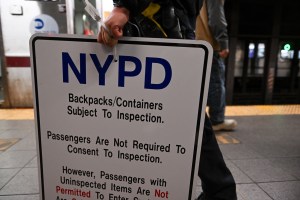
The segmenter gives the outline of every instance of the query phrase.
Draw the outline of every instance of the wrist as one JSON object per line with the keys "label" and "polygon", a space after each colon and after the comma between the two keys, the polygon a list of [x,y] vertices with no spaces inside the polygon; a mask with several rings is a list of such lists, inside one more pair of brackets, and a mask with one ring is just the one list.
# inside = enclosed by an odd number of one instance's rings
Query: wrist
{"label": "wrist", "polygon": [[127,8],[123,7],[114,7],[114,10],[113,8],[112,13],[116,13],[123,14],[127,19],[128,21],[130,13],[130,12]]}

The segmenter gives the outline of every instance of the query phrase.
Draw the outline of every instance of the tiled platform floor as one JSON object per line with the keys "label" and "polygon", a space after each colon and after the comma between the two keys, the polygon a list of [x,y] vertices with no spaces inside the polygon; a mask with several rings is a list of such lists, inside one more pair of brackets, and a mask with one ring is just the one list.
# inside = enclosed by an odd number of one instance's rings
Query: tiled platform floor
{"label": "tiled platform floor", "polygon": [[[300,106],[240,106],[238,107],[228,107],[227,111],[227,115],[236,119],[239,124],[238,128],[233,132],[221,133],[216,133],[224,156],[228,166],[231,170],[237,183],[238,196],[239,200],[300,200]],[[6,110],[0,109],[0,140],[7,142],[11,139],[21,138],[16,143],[12,143],[10,147],[6,150],[0,151],[0,200],[38,200],[39,196],[37,158],[33,113],[32,109],[28,109]],[[237,144],[230,141],[238,141]],[[0,144],[0,149],[4,143]]]}

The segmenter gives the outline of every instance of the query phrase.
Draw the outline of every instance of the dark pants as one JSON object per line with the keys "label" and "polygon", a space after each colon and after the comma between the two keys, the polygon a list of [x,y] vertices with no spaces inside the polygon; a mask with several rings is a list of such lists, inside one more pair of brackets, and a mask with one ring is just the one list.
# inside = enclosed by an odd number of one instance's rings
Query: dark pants
{"label": "dark pants", "polygon": [[210,200],[237,200],[236,191],[236,185],[233,177],[226,165],[214,134],[211,123],[207,115],[206,114],[205,119],[204,130],[202,142],[202,146],[200,160],[199,169],[198,174],[201,180],[202,184],[202,188],[204,193],[205,199]]}

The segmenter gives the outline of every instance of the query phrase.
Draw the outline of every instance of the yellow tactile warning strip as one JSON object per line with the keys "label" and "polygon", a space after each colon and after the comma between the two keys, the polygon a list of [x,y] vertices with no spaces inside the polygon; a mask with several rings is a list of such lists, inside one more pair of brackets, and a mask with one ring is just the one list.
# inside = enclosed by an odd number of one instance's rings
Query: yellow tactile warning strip
{"label": "yellow tactile warning strip", "polygon": [[0,120],[27,120],[34,119],[34,113],[33,109],[0,109]]}
{"label": "yellow tactile warning strip", "polygon": [[256,105],[254,106],[227,106],[226,109],[226,116],[246,116],[265,115],[299,115],[300,113],[300,105]]}
{"label": "yellow tactile warning strip", "polygon": [[[226,116],[246,116],[267,115],[300,115],[300,105],[256,105],[254,106],[226,106]],[[34,113],[33,109],[0,109],[0,120],[34,120]],[[241,142],[226,133],[217,133],[216,136],[219,144],[237,144]],[[0,152],[3,145],[4,147],[4,142],[0,140]],[[7,147],[7,148],[14,144],[14,143]]]}
{"label": "yellow tactile warning strip", "polygon": [[[299,115],[300,113],[300,105],[256,105],[254,106],[227,106],[226,109],[226,116],[245,116],[266,115]],[[0,120],[23,120],[34,119],[34,114],[33,109],[0,109]]]}
{"label": "yellow tactile warning strip", "polygon": [[4,151],[6,150],[13,145],[17,143],[20,139],[0,139],[0,151]]}
{"label": "yellow tactile warning strip", "polygon": [[216,138],[219,144],[239,144],[240,142],[240,141],[234,138],[226,133],[216,133]]}

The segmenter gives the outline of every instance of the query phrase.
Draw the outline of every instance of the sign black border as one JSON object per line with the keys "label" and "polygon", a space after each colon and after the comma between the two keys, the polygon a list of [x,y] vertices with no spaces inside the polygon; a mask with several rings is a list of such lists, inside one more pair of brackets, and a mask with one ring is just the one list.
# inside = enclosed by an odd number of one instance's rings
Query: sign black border
{"label": "sign black border", "polygon": [[[199,133],[202,108],[204,92],[204,88],[206,80],[206,76],[208,64],[208,57],[209,51],[207,47],[203,44],[188,43],[168,42],[167,43],[168,39],[166,39],[166,42],[144,41],[138,41],[124,40],[120,39],[117,43],[124,44],[144,45],[161,46],[184,47],[202,48],[205,52],[201,86],[199,106],[198,108],[199,112],[198,112],[196,132],[195,137],[193,159],[191,173],[190,183],[189,194],[188,200],[191,200],[192,196],[194,181],[195,167],[195,163],[198,149],[197,142],[199,138]],[[85,38],[59,37],[39,36],[35,36],[32,40],[31,44],[32,46],[32,59],[33,63],[32,64],[34,75],[34,84],[36,107],[36,115],[37,119],[35,119],[37,124],[38,134],[37,132],[38,137],[39,155],[40,160],[37,162],[40,162],[40,174],[42,189],[41,187],[42,199],[45,200],[44,181],[43,166],[42,159],[43,161],[42,148],[42,143],[40,135],[41,133],[39,109],[38,90],[37,72],[36,71],[37,68],[36,63],[36,52],[35,45],[36,41],[41,40],[69,41],[78,42],[90,42],[94,43],[98,41],[93,38]],[[204,123],[203,125],[203,132],[204,130]]]}

